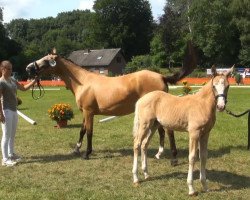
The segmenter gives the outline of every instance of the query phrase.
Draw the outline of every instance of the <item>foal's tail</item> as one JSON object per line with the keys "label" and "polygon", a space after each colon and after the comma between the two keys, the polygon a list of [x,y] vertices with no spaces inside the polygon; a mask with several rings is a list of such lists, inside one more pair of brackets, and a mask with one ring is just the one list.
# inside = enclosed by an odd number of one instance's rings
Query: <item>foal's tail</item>
{"label": "foal's tail", "polygon": [[183,67],[182,65],[181,71],[180,71],[176,73],[171,76],[168,76],[164,77],[164,81],[166,85],[168,83],[172,84],[175,84],[186,76],[190,74],[194,69],[197,65],[197,58],[194,47],[191,41],[188,41],[183,62]]}
{"label": "foal's tail", "polygon": [[133,137],[135,138],[137,136],[139,127],[139,122],[138,107],[138,102],[139,102],[138,100],[135,106],[134,122],[133,127]]}

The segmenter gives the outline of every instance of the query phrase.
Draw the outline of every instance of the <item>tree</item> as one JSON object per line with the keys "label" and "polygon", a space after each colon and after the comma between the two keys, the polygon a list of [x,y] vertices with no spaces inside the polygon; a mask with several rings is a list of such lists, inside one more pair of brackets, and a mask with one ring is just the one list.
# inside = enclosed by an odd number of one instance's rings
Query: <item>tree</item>
{"label": "tree", "polygon": [[0,60],[6,59],[10,59],[13,56],[17,55],[21,50],[21,46],[14,40],[8,37],[7,32],[3,24],[2,25],[3,17],[3,9],[4,8],[0,7],[0,39],[1,43],[0,48]]}
{"label": "tree", "polygon": [[152,61],[152,64],[155,66],[162,67],[166,67],[167,65],[167,57],[165,52],[163,43],[162,42],[160,34],[158,34],[156,33],[152,40],[150,44],[150,53]]}
{"label": "tree", "polygon": [[125,56],[128,60],[133,56],[149,53],[150,49],[150,41],[152,37],[153,18],[149,2],[146,0],[96,0],[93,7],[96,13],[95,18],[95,28],[94,32],[96,40],[99,41],[99,47],[111,48],[116,47],[121,47],[124,51]]}
{"label": "tree", "polygon": [[34,44],[37,48],[35,54],[43,55],[53,48],[58,46],[58,49],[61,55],[66,55],[70,52],[77,49],[81,48],[81,49],[92,46],[90,40],[88,39],[89,35],[89,30],[91,27],[92,20],[94,13],[92,13],[88,10],[83,11],[75,10],[71,12],[65,12],[61,13],[55,18],[50,17],[41,19],[35,19],[27,20],[21,19],[13,20],[7,25],[7,29],[10,37],[16,40],[27,52],[29,47],[32,47],[31,52],[35,49],[33,49]]}
{"label": "tree", "polygon": [[231,6],[231,10],[233,14],[233,21],[236,25],[239,31],[239,33],[240,37],[239,37],[241,44],[241,48],[239,53],[239,57],[240,61],[243,65],[250,66],[250,22],[249,17],[250,2],[247,0],[233,0]]}
{"label": "tree", "polygon": [[232,19],[232,16],[229,10],[230,1],[226,0],[193,0],[193,2],[190,11],[190,15],[192,26],[193,31],[192,35],[195,42],[203,52],[203,63],[207,63],[209,65],[213,64],[213,63],[230,65],[236,62],[239,48],[239,42],[237,30],[235,26],[231,23]]}
{"label": "tree", "polygon": [[2,24],[3,20],[3,9],[4,8],[0,7],[0,21]]}
{"label": "tree", "polygon": [[158,32],[160,36],[162,43],[164,46],[166,57],[166,63],[173,62],[173,61],[181,64],[182,59],[183,57],[187,38],[190,31],[189,28],[187,13],[188,9],[187,3],[190,1],[184,0],[167,0],[164,9],[164,13],[159,19],[160,23],[159,24]]}

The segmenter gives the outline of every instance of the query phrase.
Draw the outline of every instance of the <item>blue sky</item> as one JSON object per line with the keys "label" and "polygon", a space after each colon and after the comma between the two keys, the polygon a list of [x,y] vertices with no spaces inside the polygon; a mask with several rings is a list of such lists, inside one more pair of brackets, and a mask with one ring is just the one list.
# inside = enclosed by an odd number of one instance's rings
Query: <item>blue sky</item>
{"label": "blue sky", "polygon": [[[4,7],[3,17],[4,23],[7,23],[14,19],[20,18],[29,19],[33,18],[34,19],[44,18],[49,16],[56,17],[58,13],[62,12],[75,10],[78,9],[82,10],[89,9],[91,10],[94,2],[94,0],[0,0],[0,7]],[[155,20],[161,15],[163,14],[163,10],[166,0],[149,0],[150,4],[151,4],[153,16]]]}

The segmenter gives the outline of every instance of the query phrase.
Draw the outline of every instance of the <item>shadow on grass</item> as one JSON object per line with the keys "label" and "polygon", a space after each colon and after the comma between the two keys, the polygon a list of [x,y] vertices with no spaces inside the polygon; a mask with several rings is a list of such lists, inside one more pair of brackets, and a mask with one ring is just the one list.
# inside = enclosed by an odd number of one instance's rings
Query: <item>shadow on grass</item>
{"label": "shadow on grass", "polygon": [[[68,124],[67,127],[64,128],[79,128],[80,129],[82,126],[81,122],[80,124]],[[81,130],[79,130],[79,131],[80,131]]]}
{"label": "shadow on grass", "polygon": [[[250,177],[240,175],[232,173],[227,171],[207,170],[207,179],[210,181],[215,182],[221,184],[220,188],[218,189],[213,189],[209,191],[216,191],[235,190],[239,190],[243,189],[250,188]],[[187,173],[179,172],[175,172],[173,173],[172,173],[160,176],[150,177],[150,178],[146,180],[142,180],[141,182],[145,182],[150,181],[168,179],[183,179],[183,181],[186,181],[187,175]],[[199,171],[195,171],[194,174],[194,179],[199,179]]]}
{"label": "shadow on grass", "polygon": [[16,109],[21,110],[28,110],[30,109],[25,107],[21,108],[19,107]]}
{"label": "shadow on grass", "polygon": [[[73,154],[73,150],[75,146],[76,145],[71,143],[69,145],[72,150],[72,153],[66,154],[49,155],[35,156],[30,157],[31,160],[29,160],[23,163],[27,163],[42,162],[40,163],[54,162],[72,160],[82,158],[85,154],[85,149],[78,155]],[[133,148],[131,147],[132,148],[116,149],[95,150],[94,149],[92,154],[90,155],[90,159],[102,159],[115,158],[122,157],[133,156]],[[221,157],[226,154],[230,153],[230,149],[235,149],[246,150],[246,147],[244,146],[233,147],[229,146],[229,147],[222,148],[218,150],[209,150],[209,157],[212,158]],[[179,149],[178,152],[177,158],[188,158],[188,150],[186,149]],[[148,150],[148,157],[150,158],[154,158],[155,154],[157,153],[158,149],[152,149],[152,148]],[[170,153],[169,148],[162,157],[162,159],[168,158],[169,162],[171,157]],[[186,162],[179,163],[178,165],[182,165],[188,163],[188,159]]]}
{"label": "shadow on grass", "polygon": [[[90,159],[98,159],[107,158],[120,157],[133,156],[133,148],[131,145],[131,148],[125,149],[113,149],[97,150],[93,150],[92,154],[90,154]],[[235,147],[227,146],[229,147],[224,147],[217,150],[208,150],[208,159],[211,158],[218,158],[230,153],[232,148],[233,149],[246,150],[246,146],[239,146]],[[188,159],[188,149],[178,149],[177,159],[180,158],[186,158]],[[148,158],[154,158],[156,153],[158,152],[158,149],[153,148],[149,148],[147,154],[148,152]],[[171,158],[171,153],[169,149],[165,149],[164,153],[161,157],[161,159],[165,159],[170,160]],[[85,154],[86,146],[83,145],[81,149],[83,149],[82,150],[79,156],[81,157]],[[69,145],[73,152],[74,149],[76,144],[70,143]],[[187,162],[181,163],[178,164],[185,164],[189,161],[187,160]]]}
{"label": "shadow on grass", "polygon": [[22,162],[25,163],[34,163],[38,162],[42,163],[55,162],[71,160],[78,159],[80,158],[78,157],[73,154],[58,154],[56,155],[47,155],[35,156],[31,156],[28,161]]}
{"label": "shadow on grass", "polygon": [[[248,151],[246,146],[242,146],[243,145],[239,146],[229,146],[223,147],[217,150],[218,149],[210,150],[212,149],[208,149],[208,158],[219,158],[224,156],[225,155],[230,154],[231,150],[237,150]],[[177,148],[177,158],[188,158],[189,152],[188,147],[185,149],[178,149],[178,146]],[[171,157],[171,152],[169,148],[168,148],[164,150],[164,155],[163,153],[162,158],[165,158],[170,159]],[[154,156],[158,151],[158,149],[148,149],[148,157],[154,157]]]}

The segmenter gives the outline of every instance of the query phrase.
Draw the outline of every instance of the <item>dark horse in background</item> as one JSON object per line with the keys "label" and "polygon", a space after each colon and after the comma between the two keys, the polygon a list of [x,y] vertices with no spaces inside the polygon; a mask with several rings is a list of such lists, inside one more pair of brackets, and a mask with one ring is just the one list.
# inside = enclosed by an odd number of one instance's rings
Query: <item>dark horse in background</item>
{"label": "dark horse in background", "polygon": [[[87,149],[84,158],[87,159],[92,151],[92,146],[93,124],[94,115],[108,115],[123,116],[134,112],[136,102],[142,96],[152,91],[159,90],[168,92],[168,83],[174,84],[192,72],[194,67],[196,67],[196,58],[193,46],[189,41],[187,47],[181,71],[176,73],[171,76],[164,76],[158,73],[146,70],[144,70],[122,76],[112,77],[108,77],[90,72],[68,60],[57,55],[55,49],[53,53],[46,56],[27,66],[26,71],[31,75],[40,75],[46,72],[52,73],[58,75],[65,83],[67,88],[71,90],[75,97],[78,108],[82,111],[84,117],[79,139],[76,145],[74,152],[79,154],[84,135],[87,134]],[[175,159],[177,152],[175,144],[174,134],[172,130],[167,130],[170,141],[170,146],[172,153],[172,155]],[[159,126],[160,143],[163,148],[165,134],[164,129]]]}

